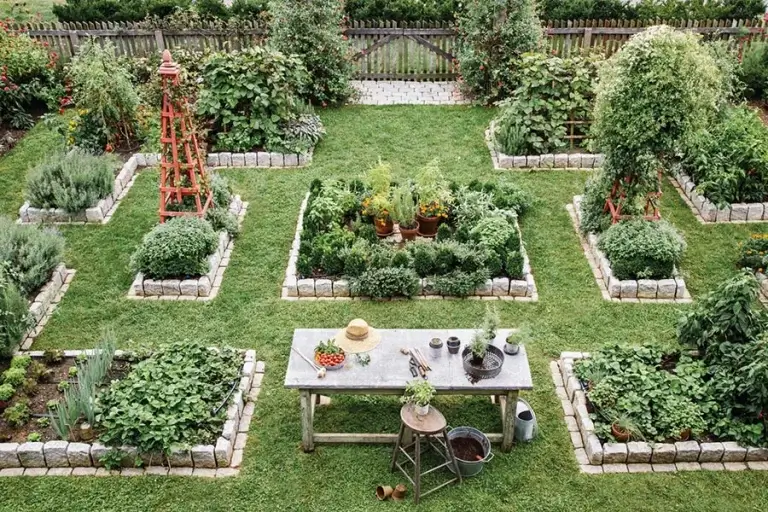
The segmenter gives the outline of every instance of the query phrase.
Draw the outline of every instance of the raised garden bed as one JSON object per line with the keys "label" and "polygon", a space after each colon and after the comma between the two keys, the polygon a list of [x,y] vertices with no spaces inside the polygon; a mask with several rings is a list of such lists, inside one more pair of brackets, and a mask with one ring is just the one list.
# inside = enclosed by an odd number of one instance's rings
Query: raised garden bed
{"label": "raised garden bed", "polygon": [[576,360],[589,357],[589,353],[573,352],[563,352],[559,360],[550,362],[551,374],[564,411],[566,424],[573,444],[575,456],[582,472],[588,474],[669,472],[703,470],[715,471],[722,470],[736,471],[743,470],[768,470],[768,448],[745,447],[733,442],[700,442],[695,440],[659,443],[639,442],[618,443],[612,442],[602,443],[595,433],[595,426],[589,415],[586,394],[574,373],[573,365]]}
{"label": "raised garden bed", "polygon": [[[349,280],[342,278],[300,278],[297,269],[303,229],[304,215],[310,195],[308,192],[301,205],[295,235],[291,248],[281,295],[283,300],[344,300],[361,299],[365,297],[355,297],[351,290]],[[523,262],[523,279],[511,279],[507,277],[498,277],[489,279],[467,298],[489,300],[499,299],[530,302],[538,300],[538,294],[527,253],[521,243]],[[445,297],[434,293],[430,278],[421,278],[418,293],[413,299],[441,299]],[[403,240],[395,226],[393,234],[388,238],[391,243],[398,244]]]}
{"label": "raised garden bed", "polygon": [[601,167],[604,159],[603,154],[579,153],[567,153],[532,155],[507,155],[498,151],[493,139],[494,122],[492,121],[489,128],[485,133],[486,143],[489,149],[495,170],[516,169],[548,169],[571,170],[586,170]]}
{"label": "raised garden bed", "polygon": [[33,324],[26,333],[21,344],[21,350],[29,349],[36,338],[41,333],[43,328],[49,320],[54,310],[68,289],[71,282],[75,274],[75,270],[67,269],[64,264],[60,264],[55,268],[49,281],[43,286],[30,303],[29,311],[32,318]]}
{"label": "raised garden bed", "polygon": [[261,152],[233,153],[229,152],[209,153],[207,156],[207,166],[210,168],[226,168],[235,167],[258,168],[293,168],[304,167],[310,164],[312,160],[314,148],[305,154],[295,153]]}
{"label": "raised garden bed", "polygon": [[[36,351],[24,352],[35,362],[43,363],[49,372],[45,382],[38,383],[35,395],[29,404],[33,417],[23,426],[11,428],[0,419],[0,436],[7,438],[0,445],[0,476],[48,476],[153,475],[219,477],[237,476],[241,465],[248,432],[261,387],[265,363],[256,360],[254,350],[243,351],[239,380],[229,398],[222,430],[215,443],[175,449],[166,456],[139,453],[135,447],[123,446],[118,449],[120,469],[107,470],[102,460],[112,449],[97,441],[79,441],[60,440],[53,428],[40,426],[38,419],[48,414],[48,399],[61,397],[58,382],[74,380],[68,375],[68,370],[80,358],[94,354],[94,350],[67,350],[60,353],[61,360],[53,363],[49,352]],[[117,350],[107,378],[120,380],[128,375],[137,359],[137,354]],[[41,436],[39,441],[27,441],[26,436],[33,430]],[[142,465],[136,466],[139,458]]]}
{"label": "raised garden bed", "polygon": [[[224,272],[229,264],[234,245],[234,240],[227,232],[223,231],[219,233],[219,243],[217,249],[209,258],[208,274],[184,279],[165,279],[161,280],[145,278],[141,273],[137,274],[128,293],[128,298],[135,299],[158,300],[190,300],[209,301],[214,299],[217,295],[221,286]],[[248,203],[241,200],[240,196],[233,196],[228,210],[237,217],[237,224],[241,226],[248,207]]]}
{"label": "raised garden bed", "polygon": [[621,302],[644,303],[652,302],[661,303],[688,303],[692,301],[684,280],[675,268],[675,278],[657,280],[653,279],[620,280],[613,276],[610,263],[598,246],[598,237],[593,233],[583,236],[579,227],[580,223],[580,212],[581,196],[575,196],[572,203],[566,206],[576,231],[580,238],[581,244],[599,288],[605,300]]}
{"label": "raised garden bed", "polygon": [[723,207],[719,207],[698,193],[695,185],[689,176],[681,171],[669,179],[700,223],[734,223],[763,222],[768,221],[768,202],[758,203],[733,203]]}

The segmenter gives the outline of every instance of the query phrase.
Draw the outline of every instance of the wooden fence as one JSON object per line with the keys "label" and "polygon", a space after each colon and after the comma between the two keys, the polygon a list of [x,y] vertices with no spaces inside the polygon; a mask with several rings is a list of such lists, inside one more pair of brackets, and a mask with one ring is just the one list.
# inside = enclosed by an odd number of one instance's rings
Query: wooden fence
{"label": "wooden fence", "polygon": [[[363,79],[448,80],[456,78],[457,72],[454,57],[457,36],[455,26],[449,23],[431,22],[398,23],[391,21],[351,21],[345,32],[353,50],[353,60],[357,77]],[[93,37],[100,41],[111,40],[120,55],[140,56],[175,48],[221,50],[236,49],[263,43],[266,30],[255,22],[241,24],[238,28],[218,28],[212,25],[182,30],[140,28],[137,24],[115,23],[64,23],[16,25],[12,28],[26,30],[32,37],[46,42],[59,53],[65,61],[74,56],[83,38]],[[587,49],[604,53],[607,57],[614,53],[633,35],[652,25],[665,24],[703,34],[707,37],[729,39],[748,44],[752,39],[767,39],[768,25],[764,20],[658,20],[601,20],[551,21],[546,23],[547,45],[549,52],[563,56]]]}

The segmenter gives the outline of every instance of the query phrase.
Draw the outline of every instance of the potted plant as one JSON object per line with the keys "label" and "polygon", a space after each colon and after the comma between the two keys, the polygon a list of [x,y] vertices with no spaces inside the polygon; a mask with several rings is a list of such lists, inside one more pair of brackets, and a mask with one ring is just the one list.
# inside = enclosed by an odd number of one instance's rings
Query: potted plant
{"label": "potted plant", "polygon": [[390,214],[391,208],[391,203],[386,195],[378,194],[371,197],[364,199],[362,203],[363,208],[362,213],[373,218],[375,228],[376,232],[379,237],[385,237],[391,235],[393,231],[393,222]]}
{"label": "potted plant", "polygon": [[644,437],[637,425],[629,416],[623,414],[615,416],[611,424],[611,434],[618,442],[623,443],[627,442],[631,439],[639,439],[643,441]]}
{"label": "potted plant", "polygon": [[418,208],[417,219],[419,224],[418,235],[426,237],[434,237],[437,232],[439,222],[447,217],[448,207],[451,197],[448,184],[441,175],[437,160],[433,160],[424,167],[418,174],[415,186],[415,190],[418,197]]}
{"label": "potted plant", "polygon": [[492,343],[495,338],[499,320],[498,314],[495,308],[486,307],[486,312],[481,327],[475,332],[469,345],[462,353],[464,369],[469,376],[478,379],[492,378],[498,375],[501,371],[504,359],[504,354],[501,349],[495,347]]}
{"label": "potted plant", "polygon": [[417,416],[424,416],[428,414],[429,410],[429,405],[436,392],[434,386],[428,381],[419,379],[410,382],[406,384],[405,394],[401,399],[401,403],[406,404],[413,404]]}
{"label": "potted plant", "polygon": [[11,398],[12,398],[15,392],[14,387],[10,384],[7,383],[0,385],[0,411],[4,410],[9,406]]}
{"label": "potted plant", "polygon": [[414,240],[419,228],[419,223],[416,219],[417,211],[417,206],[410,186],[403,186],[398,188],[394,191],[392,203],[392,217],[394,222],[398,224],[401,236],[404,241],[410,241]]}
{"label": "potted plant", "polygon": [[509,355],[516,355],[519,351],[519,346],[528,343],[531,337],[531,331],[529,325],[524,325],[509,334],[505,341],[504,352]]}

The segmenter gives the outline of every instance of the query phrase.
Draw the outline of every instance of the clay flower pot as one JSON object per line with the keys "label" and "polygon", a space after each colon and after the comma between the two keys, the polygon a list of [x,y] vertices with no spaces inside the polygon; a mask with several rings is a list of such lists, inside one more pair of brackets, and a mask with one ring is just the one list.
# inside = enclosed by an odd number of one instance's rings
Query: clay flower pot
{"label": "clay flower pot", "polygon": [[425,217],[417,213],[417,218],[419,226],[418,229],[418,235],[425,237],[433,237],[436,235],[439,222],[440,222],[440,217]]}
{"label": "clay flower pot", "polygon": [[630,437],[630,433],[628,431],[624,430],[618,427],[615,423],[611,425],[611,432],[615,439],[619,442],[628,442]]}
{"label": "clay flower pot", "polygon": [[402,225],[399,226],[400,233],[403,241],[413,241],[416,237],[420,226],[419,222],[415,222],[411,228],[407,228]]}
{"label": "clay flower pot", "polygon": [[392,495],[394,490],[391,486],[378,486],[376,489],[376,494],[377,498],[381,501],[386,500]]}
{"label": "clay flower pot", "polygon": [[392,220],[388,217],[385,219],[374,219],[374,224],[376,231],[377,235],[382,238],[392,235],[394,225]]}
{"label": "clay flower pot", "polygon": [[692,433],[690,428],[682,431],[681,432],[679,438],[680,441],[688,441],[690,438]]}
{"label": "clay flower pot", "polygon": [[403,484],[398,484],[395,488],[393,493],[392,495],[392,499],[398,501],[402,501],[405,497],[407,490],[406,486]]}

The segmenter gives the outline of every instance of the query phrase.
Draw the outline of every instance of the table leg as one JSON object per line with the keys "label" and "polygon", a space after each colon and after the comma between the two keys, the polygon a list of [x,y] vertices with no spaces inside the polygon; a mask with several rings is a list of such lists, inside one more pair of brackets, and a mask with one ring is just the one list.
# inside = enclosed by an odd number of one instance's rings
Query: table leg
{"label": "table leg", "polygon": [[314,451],[314,447],[313,412],[314,405],[311,390],[300,390],[300,399],[302,430],[302,447],[305,452],[310,452]]}
{"label": "table leg", "polygon": [[512,390],[507,392],[506,396],[505,405],[502,409],[502,419],[503,429],[501,451],[504,452],[508,452],[511,450],[514,440],[517,403],[519,391],[517,390]]}

